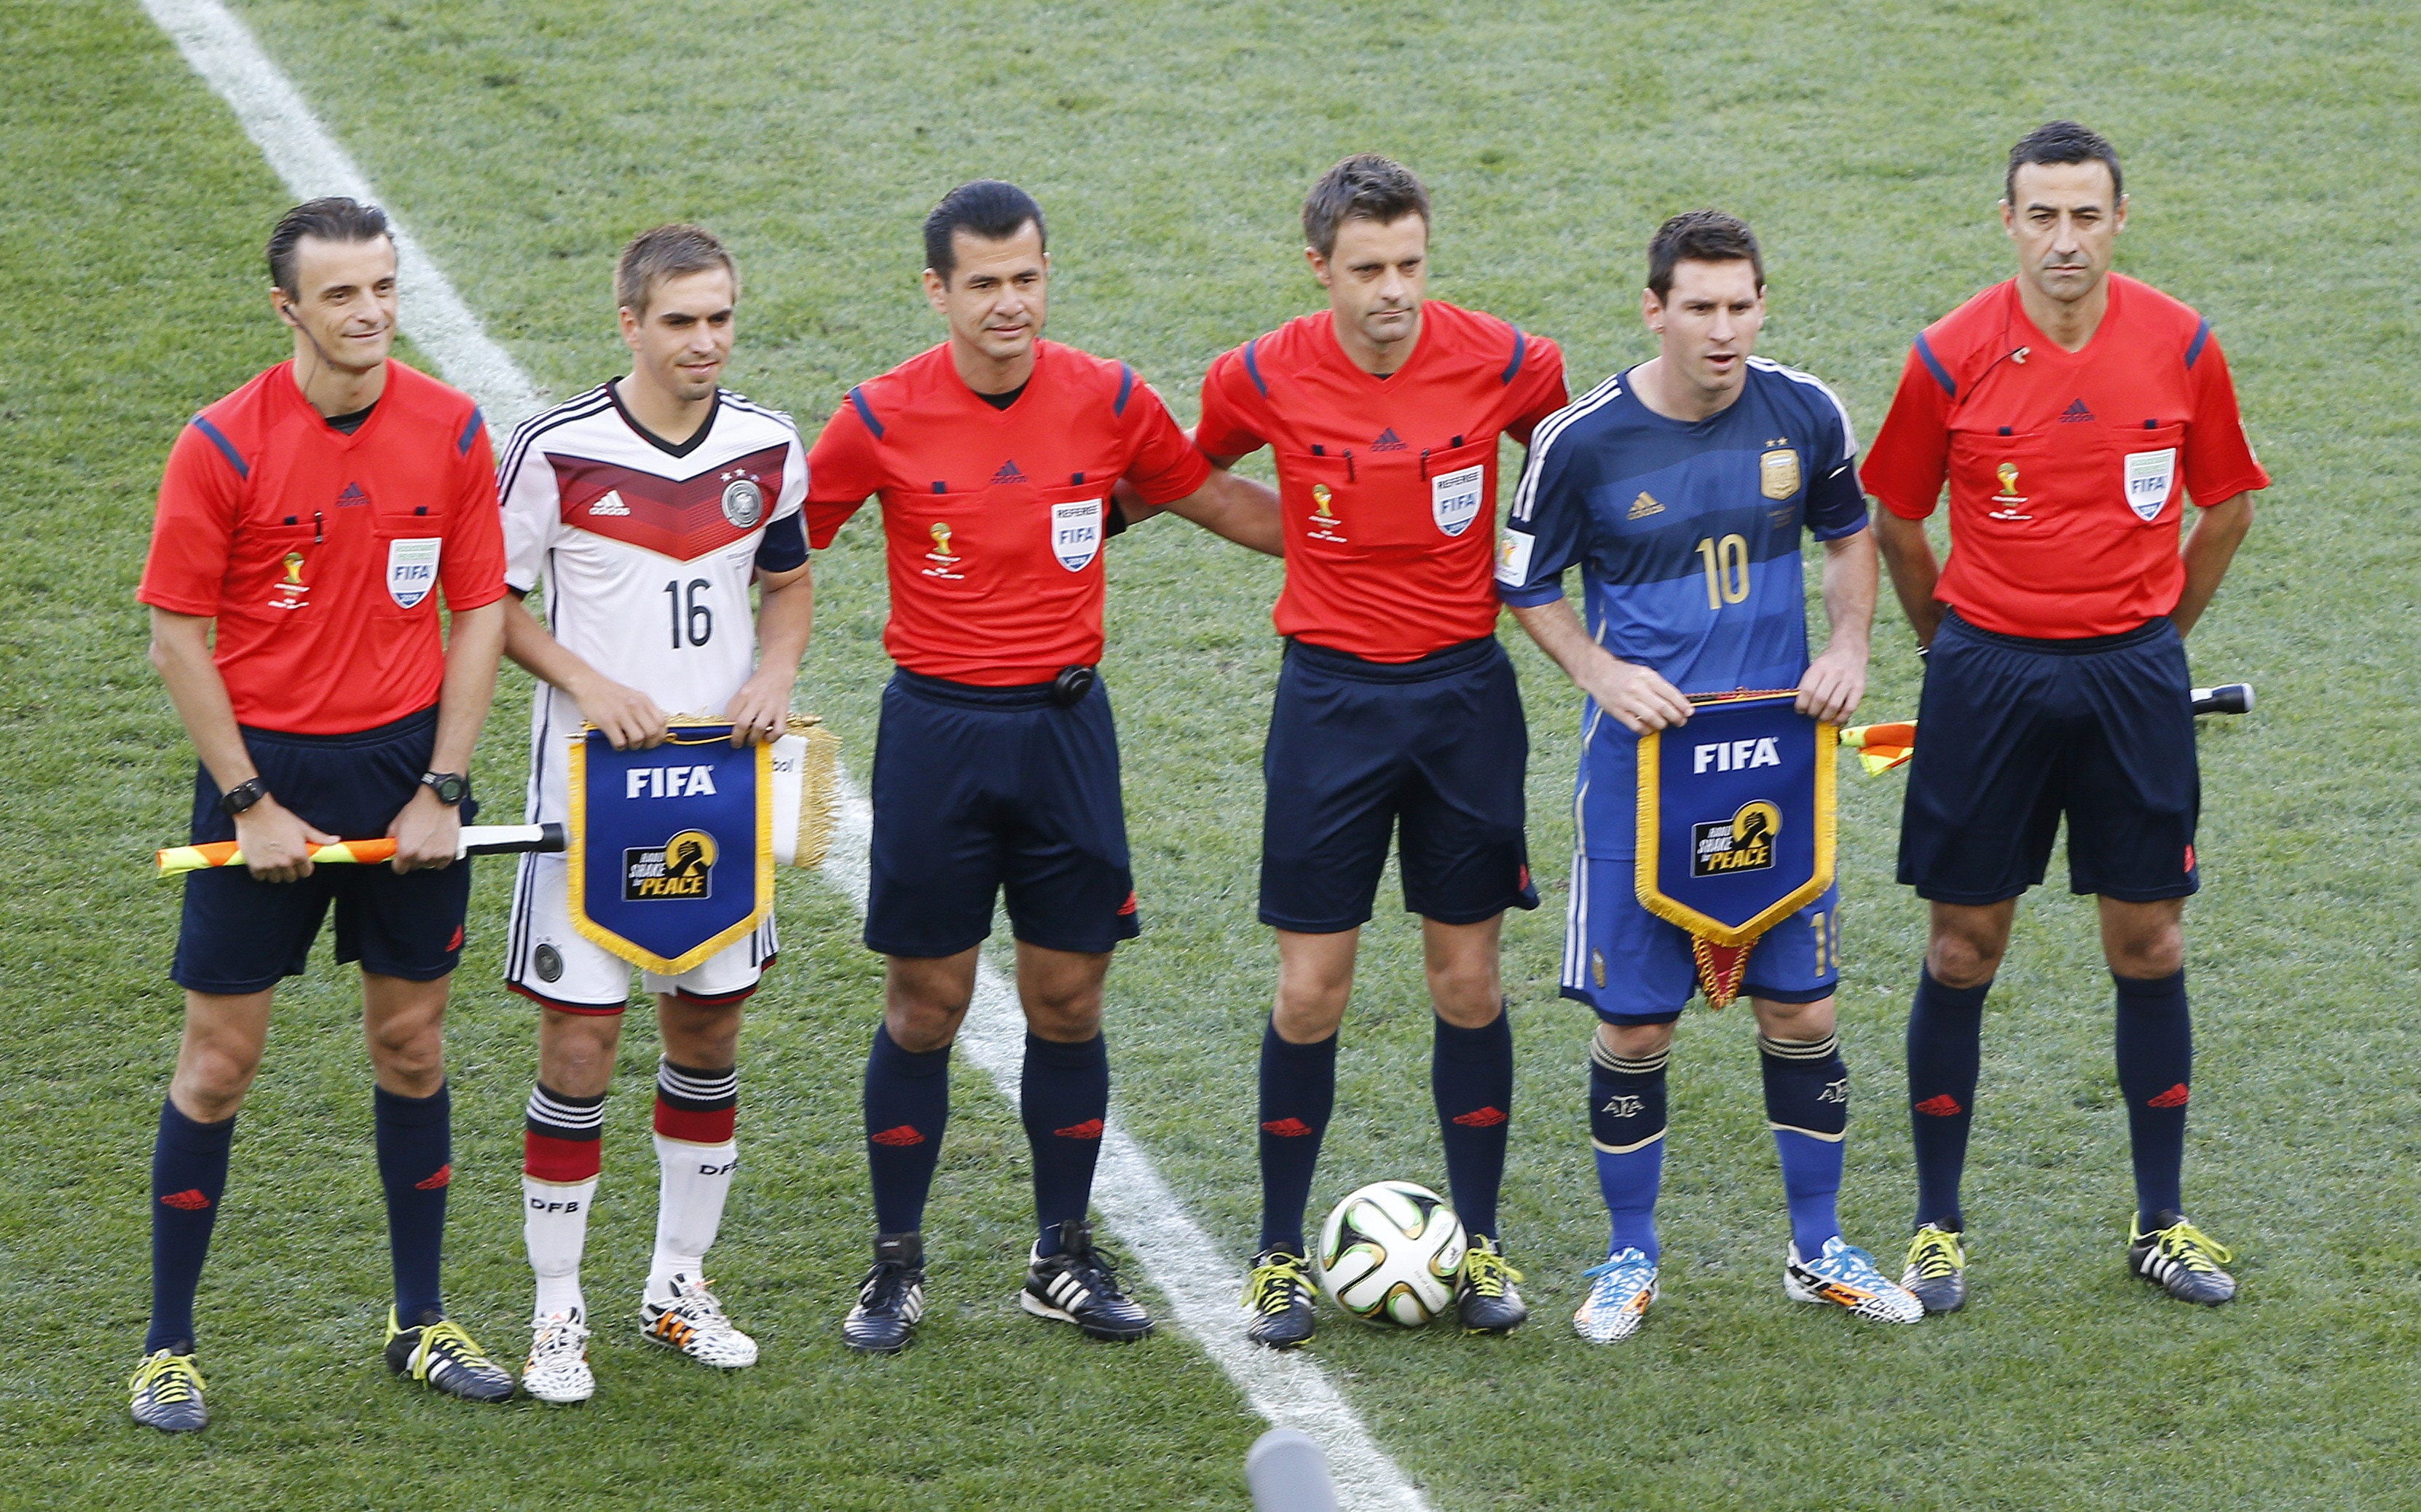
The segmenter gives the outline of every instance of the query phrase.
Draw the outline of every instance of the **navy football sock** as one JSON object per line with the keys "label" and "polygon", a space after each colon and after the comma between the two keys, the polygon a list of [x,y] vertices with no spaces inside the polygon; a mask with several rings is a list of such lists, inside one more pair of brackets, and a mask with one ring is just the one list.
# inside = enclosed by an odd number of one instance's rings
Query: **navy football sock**
{"label": "navy football sock", "polygon": [[1259,1063],[1259,1161],[1264,1196],[1259,1245],[1263,1251],[1281,1249],[1299,1255],[1308,1254],[1303,1225],[1323,1136],[1335,1102],[1337,1036],[1300,1046],[1284,1040],[1273,1023],[1266,1027]]}
{"label": "navy football sock", "polygon": [[2112,974],[2116,992],[2116,1053],[2118,1080],[2127,1103],[2141,1230],[2149,1231],[2157,1215],[2176,1212],[2181,1206],[2181,1166],[2192,1064],[2192,1029],[2183,970],[2163,977],[2144,980]]}
{"label": "navy football sock", "polygon": [[385,1197],[398,1318],[407,1328],[443,1317],[440,1271],[447,1191],[450,1180],[450,1089],[443,1084],[428,1098],[412,1099],[374,1086],[374,1118],[377,1162]]}
{"label": "navy football sock", "polygon": [[1960,1192],[1979,1073],[1982,1008],[1991,982],[1967,988],[1945,987],[1922,969],[1907,1028],[1907,1066],[1913,1149],[1919,1182],[1916,1222],[1958,1231],[1963,1226]]}
{"label": "navy football sock", "polygon": [[1047,1041],[1028,1032],[1025,1040],[1021,1088],[1021,1114],[1033,1159],[1036,1210],[1040,1238],[1038,1254],[1050,1255],[1059,1251],[1059,1224],[1068,1220],[1085,1221],[1109,1101],[1109,1070],[1104,1036],[1073,1044]]}
{"label": "navy football sock", "polygon": [[1483,1027],[1462,1028],[1439,1018],[1433,1020],[1432,1092],[1440,1127],[1452,1206],[1471,1237],[1497,1237],[1497,1206],[1504,1174],[1514,1079],[1514,1052],[1507,1008],[1501,1004],[1498,1015]]}
{"label": "navy football sock", "polygon": [[195,1337],[194,1303],[227,1174],[235,1117],[210,1124],[196,1122],[164,1100],[155,1139],[151,1183],[153,1301],[145,1353],[171,1348],[189,1352]]}
{"label": "navy football sock", "polygon": [[1659,1192],[1667,1119],[1666,1070],[1669,1050],[1635,1060],[1616,1056],[1592,1037],[1589,1124],[1601,1192],[1611,1219],[1610,1254],[1628,1248],[1639,1248],[1652,1266],[1661,1253],[1653,1216]]}
{"label": "navy football sock", "polygon": [[1777,1147],[1789,1211],[1793,1240],[1804,1259],[1820,1256],[1826,1242],[1841,1234],[1836,1207],[1842,1174],[1848,1105],[1848,1074],[1834,1034],[1814,1041],[1779,1040],[1759,1034],[1758,1044],[1766,1109]]}
{"label": "navy football sock", "polygon": [[879,1234],[919,1231],[947,1119],[949,1047],[925,1052],[910,1052],[898,1046],[882,1024],[877,1026],[867,1066],[863,1103],[869,1168]]}

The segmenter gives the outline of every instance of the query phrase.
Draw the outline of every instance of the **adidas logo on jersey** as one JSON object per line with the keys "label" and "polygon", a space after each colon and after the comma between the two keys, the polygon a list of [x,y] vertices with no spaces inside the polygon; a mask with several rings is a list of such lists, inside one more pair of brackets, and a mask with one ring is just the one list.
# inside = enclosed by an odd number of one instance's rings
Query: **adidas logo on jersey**
{"label": "adidas logo on jersey", "polygon": [[366,506],[369,501],[368,496],[357,482],[349,482],[335,501],[337,508]]}
{"label": "adidas logo on jersey", "polygon": [[1022,483],[1028,481],[1012,460],[1005,461],[992,478],[992,484],[995,486]]}
{"label": "adidas logo on jersey", "polygon": [[1634,521],[1663,512],[1664,507],[1649,493],[1642,491],[1636,497],[1630,507],[1627,518]]}
{"label": "adidas logo on jersey", "polygon": [[2078,397],[2058,416],[2061,423],[2092,422],[2096,416],[2085,405],[2082,399]]}
{"label": "adidas logo on jersey", "polygon": [[617,491],[609,491],[606,494],[591,503],[588,512],[594,516],[615,516],[627,517],[631,511]]}
{"label": "adidas logo on jersey", "polygon": [[1371,450],[1377,452],[1400,451],[1406,449],[1406,444],[1390,427],[1383,429],[1372,444]]}

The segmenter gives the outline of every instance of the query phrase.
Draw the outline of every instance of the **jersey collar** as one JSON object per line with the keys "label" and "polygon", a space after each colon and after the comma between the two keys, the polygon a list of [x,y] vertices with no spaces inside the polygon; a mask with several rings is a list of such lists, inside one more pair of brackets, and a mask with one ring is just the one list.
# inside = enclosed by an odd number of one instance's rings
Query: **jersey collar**
{"label": "jersey collar", "polygon": [[609,379],[603,386],[617,413],[633,432],[661,452],[675,458],[686,458],[702,446],[711,435],[723,406],[724,391],[718,388],[708,414],[695,432],[684,442],[676,444],[660,437],[639,422],[624,404],[618,392],[618,379]]}

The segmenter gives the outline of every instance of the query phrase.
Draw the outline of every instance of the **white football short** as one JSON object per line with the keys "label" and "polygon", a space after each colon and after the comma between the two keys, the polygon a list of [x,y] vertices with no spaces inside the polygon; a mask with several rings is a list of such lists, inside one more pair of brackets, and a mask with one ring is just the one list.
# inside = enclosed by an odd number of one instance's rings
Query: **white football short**
{"label": "white football short", "polygon": [[[522,856],[511,912],[506,974],[508,986],[550,1006],[575,1013],[610,1014],[623,1012],[630,995],[633,965],[581,935],[571,925],[568,906],[568,863],[563,855],[532,853]],[[705,1001],[737,1001],[753,991],[779,949],[774,922],[770,916],[757,929],[685,973],[671,976],[642,971],[644,990],[650,993],[676,993]]]}

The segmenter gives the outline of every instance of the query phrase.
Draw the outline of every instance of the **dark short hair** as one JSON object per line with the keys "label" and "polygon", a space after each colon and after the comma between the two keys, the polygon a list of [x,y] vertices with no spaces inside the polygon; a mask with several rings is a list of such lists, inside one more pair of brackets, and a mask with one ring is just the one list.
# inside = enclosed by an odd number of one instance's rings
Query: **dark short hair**
{"label": "dark short hair", "polygon": [[1303,207],[1303,224],[1306,243],[1325,257],[1333,255],[1338,229],[1344,221],[1360,217],[1384,226],[1411,213],[1420,215],[1426,228],[1431,222],[1429,195],[1418,179],[1402,165],[1380,154],[1367,153],[1351,156],[1335,164],[1312,187]]}
{"label": "dark short hair", "polygon": [[2054,120],[2035,129],[2016,143],[2010,150],[2005,182],[2005,200],[2014,204],[2014,179],[2020,167],[2030,164],[2077,164],[2097,160],[2106,165],[2112,180],[2114,204],[2123,194],[2123,179],[2118,157],[2113,145],[2103,136],[2074,121]]}
{"label": "dark short hair", "polygon": [[711,233],[693,224],[674,223],[642,232],[626,246],[617,262],[615,284],[617,303],[643,320],[655,285],[661,280],[720,268],[730,275],[737,296],[739,280],[736,265],[723,243]]}
{"label": "dark short hair", "polygon": [[267,242],[266,257],[273,284],[291,298],[301,297],[296,280],[297,244],[306,237],[336,242],[363,242],[384,238],[392,242],[394,233],[383,210],[342,196],[327,196],[290,208],[278,221]]}
{"label": "dark short hair", "polygon": [[1683,260],[1713,263],[1742,260],[1750,262],[1757,288],[1765,285],[1759,245],[1747,224],[1736,217],[1715,210],[1699,210],[1673,216],[1661,226],[1648,245],[1648,286],[1661,302],[1669,295],[1676,265]]}
{"label": "dark short hair", "polygon": [[959,185],[944,196],[924,222],[926,265],[947,284],[956,269],[954,237],[960,229],[986,242],[1007,241],[1030,223],[1047,251],[1047,231],[1040,208],[1030,195],[1015,185],[998,179],[979,179]]}

